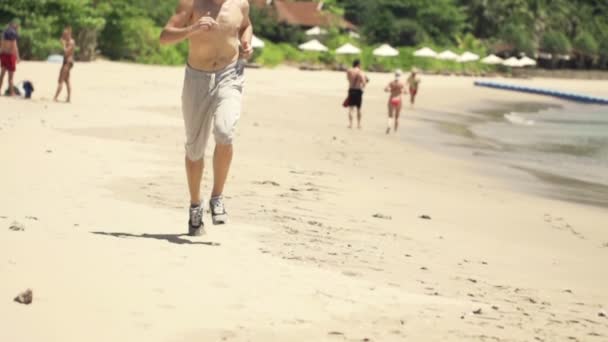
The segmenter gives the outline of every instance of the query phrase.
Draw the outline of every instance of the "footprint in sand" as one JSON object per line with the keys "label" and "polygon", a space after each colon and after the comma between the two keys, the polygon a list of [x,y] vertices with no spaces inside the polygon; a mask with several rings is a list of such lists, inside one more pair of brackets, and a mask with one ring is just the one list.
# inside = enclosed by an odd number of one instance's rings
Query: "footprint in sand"
{"label": "footprint in sand", "polygon": [[262,185],[270,185],[275,187],[279,187],[280,185],[280,184],[274,181],[271,181],[268,180],[264,181],[256,181],[252,182],[255,184]]}

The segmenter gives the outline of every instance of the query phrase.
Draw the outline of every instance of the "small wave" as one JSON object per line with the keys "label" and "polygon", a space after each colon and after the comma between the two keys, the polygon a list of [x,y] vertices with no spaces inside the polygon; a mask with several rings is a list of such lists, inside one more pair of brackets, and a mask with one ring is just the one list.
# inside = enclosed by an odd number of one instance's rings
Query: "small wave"
{"label": "small wave", "polygon": [[517,125],[531,126],[535,124],[535,121],[527,119],[513,112],[514,113],[509,113],[504,115],[505,119],[510,122]]}

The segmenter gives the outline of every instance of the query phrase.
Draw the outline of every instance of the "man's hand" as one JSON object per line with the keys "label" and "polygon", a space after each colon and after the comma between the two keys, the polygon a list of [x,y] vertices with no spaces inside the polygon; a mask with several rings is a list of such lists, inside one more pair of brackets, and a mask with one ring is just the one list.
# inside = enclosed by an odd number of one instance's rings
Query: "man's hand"
{"label": "man's hand", "polygon": [[249,41],[242,41],[241,44],[241,57],[245,59],[249,59],[253,53],[254,50]]}
{"label": "man's hand", "polygon": [[200,31],[209,31],[217,27],[219,25],[218,24],[215,19],[210,16],[211,14],[209,11],[205,16],[201,17],[196,23],[192,25],[190,29],[191,33],[197,33]]}

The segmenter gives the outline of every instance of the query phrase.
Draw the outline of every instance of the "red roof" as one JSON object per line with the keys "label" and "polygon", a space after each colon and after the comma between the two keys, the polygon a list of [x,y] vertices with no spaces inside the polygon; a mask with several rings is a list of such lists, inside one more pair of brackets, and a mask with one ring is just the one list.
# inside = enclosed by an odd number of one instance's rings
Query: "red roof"
{"label": "red roof", "polygon": [[[279,22],[284,22],[289,24],[307,27],[322,26],[328,26],[331,24],[335,24],[343,28],[352,29],[356,28],[353,24],[341,18],[330,13],[323,12],[320,8],[321,4],[314,1],[300,1],[278,0],[273,0],[272,3],[277,15]],[[263,7],[267,6],[267,0],[252,0],[251,2],[253,6]]]}

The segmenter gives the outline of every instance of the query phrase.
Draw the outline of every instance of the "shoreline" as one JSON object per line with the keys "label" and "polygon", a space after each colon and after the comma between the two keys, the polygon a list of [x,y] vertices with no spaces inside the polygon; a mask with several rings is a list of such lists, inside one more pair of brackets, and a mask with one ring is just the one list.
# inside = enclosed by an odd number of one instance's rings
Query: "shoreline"
{"label": "shoreline", "polygon": [[[559,101],[533,102],[514,102],[495,103],[483,108],[472,108],[467,112],[475,117],[465,116],[455,121],[450,121],[445,117],[431,120],[425,119],[417,119],[430,123],[435,127],[424,129],[426,134],[432,134],[431,130],[447,136],[441,142],[419,142],[418,144],[435,152],[445,155],[456,153],[461,157],[474,163],[481,163],[485,169],[491,170],[494,163],[498,163],[511,169],[513,172],[496,172],[498,177],[503,177],[505,182],[510,182],[519,191],[532,195],[538,195],[548,198],[556,199],[604,208],[608,207],[608,185],[599,180],[593,181],[551,172],[537,167],[522,164],[517,160],[509,160],[499,154],[505,149],[510,149],[508,145],[481,137],[471,131],[473,125],[495,122],[504,122],[504,115],[515,112],[533,114],[550,109],[562,112],[573,110],[574,106]],[[537,184],[529,179],[523,180],[517,172],[525,172],[543,183]],[[585,106],[578,106],[579,111]]]}
{"label": "shoreline", "polygon": [[[412,340],[423,341],[567,339],[598,341],[608,336],[608,321],[597,314],[608,305],[608,276],[602,271],[608,254],[607,212],[599,208],[548,199],[518,192],[482,166],[457,155],[442,155],[385,134],[387,93],[382,92],[391,75],[373,74],[364,101],[364,129],[347,130],[347,114],[340,106],[346,90],[343,74],[289,70],[249,70],[243,113],[237,134],[235,158],[226,193],[232,223],[222,228],[208,226],[208,235],[195,239],[186,237],[187,194],[183,164],[183,126],[179,105],[183,68],[150,67],[104,62],[79,66],[73,73],[74,93],[72,105],[56,104],[48,100],[56,82],[57,66],[44,63],[22,63],[19,76],[36,75],[37,100],[29,102],[0,98],[4,116],[0,116],[0,152],[7,164],[0,171],[0,250],[0,312],[8,328],[0,330],[0,340],[88,341],[131,340],[190,342],[203,340],[384,341]],[[501,101],[501,94],[474,89],[471,81],[457,78],[425,77],[417,111],[402,115],[402,134],[419,128],[427,110],[466,115],[473,102]],[[34,290],[34,303],[26,308],[10,300],[27,287]],[[207,198],[211,176],[205,171],[203,198]],[[567,81],[565,86],[592,88],[594,84]],[[8,230],[13,221],[23,224],[25,231]],[[522,96],[523,101],[537,101],[536,97]]]}

